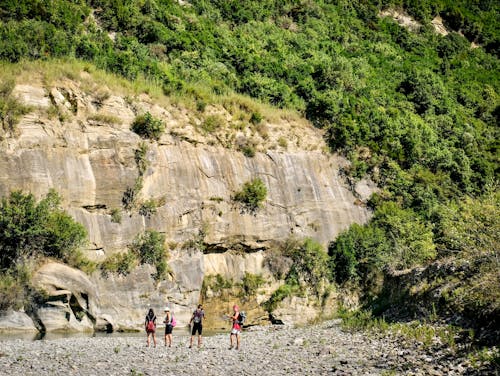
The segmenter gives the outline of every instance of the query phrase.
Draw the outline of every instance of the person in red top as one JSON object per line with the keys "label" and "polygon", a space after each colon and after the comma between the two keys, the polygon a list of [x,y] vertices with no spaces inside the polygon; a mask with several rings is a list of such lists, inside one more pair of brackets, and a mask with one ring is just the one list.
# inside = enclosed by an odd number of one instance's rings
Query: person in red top
{"label": "person in red top", "polygon": [[149,348],[150,344],[150,337],[152,336],[155,348],[157,344],[155,332],[156,330],[156,316],[152,308],[150,308],[147,315],[146,316],[144,324],[147,335],[147,345]]}
{"label": "person in red top", "polygon": [[239,350],[240,346],[240,338],[241,330],[240,317],[239,308],[237,305],[233,305],[233,314],[229,317],[232,321],[232,327],[230,335],[230,346],[229,350],[233,348],[233,343],[236,342],[236,350]]}

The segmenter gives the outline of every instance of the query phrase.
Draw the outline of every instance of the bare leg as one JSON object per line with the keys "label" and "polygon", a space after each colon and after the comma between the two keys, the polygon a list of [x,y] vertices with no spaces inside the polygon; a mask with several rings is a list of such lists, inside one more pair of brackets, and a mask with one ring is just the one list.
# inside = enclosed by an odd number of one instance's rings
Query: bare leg
{"label": "bare leg", "polygon": [[147,347],[151,346],[150,345],[150,333],[147,333]]}
{"label": "bare leg", "polygon": [[189,348],[191,348],[193,343],[193,339],[194,337],[195,336],[191,335]]}
{"label": "bare leg", "polygon": [[202,336],[200,333],[198,336],[198,348],[200,348],[202,344]]}
{"label": "bare leg", "polygon": [[156,337],[156,336],[154,332],[152,334],[154,345],[155,348],[157,344]]}
{"label": "bare leg", "polygon": [[236,350],[239,350],[240,346],[240,335],[238,334],[236,334],[236,339],[237,343],[236,346]]}
{"label": "bare leg", "polygon": [[233,347],[233,336],[234,336],[231,332],[230,337],[230,349],[234,348]]}

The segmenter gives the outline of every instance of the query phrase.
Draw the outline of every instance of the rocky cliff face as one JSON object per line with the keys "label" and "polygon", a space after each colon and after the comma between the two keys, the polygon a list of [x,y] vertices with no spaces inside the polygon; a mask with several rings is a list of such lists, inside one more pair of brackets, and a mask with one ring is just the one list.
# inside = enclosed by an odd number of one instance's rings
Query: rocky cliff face
{"label": "rocky cliff face", "polygon": [[[124,251],[134,237],[146,229],[154,229],[165,234],[170,246],[172,257],[169,263],[173,271],[171,279],[156,284],[151,277],[149,267],[143,266],[127,277],[94,275],[79,279],[79,288],[70,288],[57,267],[43,267],[35,281],[49,291],[50,297],[61,296],[60,304],[52,304],[46,313],[40,312],[46,327],[84,329],[94,326],[128,329],[139,327],[148,304],[159,309],[167,303],[174,306],[181,321],[187,322],[190,311],[198,302],[203,276],[216,273],[237,280],[246,272],[269,275],[262,263],[262,254],[276,242],[292,236],[312,238],[325,245],[351,224],[365,222],[371,215],[361,202],[373,188],[367,183],[358,187],[359,194],[356,198],[339,175],[339,168],[346,162],[339,157],[327,154],[320,132],[303,121],[277,117],[263,121],[256,130],[243,116],[221,106],[207,108],[201,113],[176,104],[160,104],[144,94],[135,96],[99,85],[84,71],[78,79],[59,79],[49,84],[35,77],[28,83],[19,81],[11,94],[32,110],[17,124],[17,135],[4,134],[0,141],[0,196],[7,195],[11,190],[20,189],[42,197],[52,187],[62,195],[65,209],[88,229],[90,243],[85,255],[98,262],[113,253]],[[263,207],[255,213],[244,212],[231,198],[245,182],[258,177],[265,183],[268,193]],[[159,141],[144,141],[129,128],[136,115],[147,111],[163,120],[167,129]],[[136,194],[137,203],[155,200],[156,213],[142,215],[136,210],[126,211],[122,209],[124,193],[134,185],[140,176],[143,186]],[[204,235],[205,252],[180,246],[198,237],[201,231]],[[257,151],[254,157],[246,157],[236,146],[250,141]],[[208,116],[218,120],[218,128],[210,133],[203,129],[203,122]],[[136,152],[143,148],[146,168],[141,174],[138,168]],[[121,223],[114,222],[111,215],[113,208],[122,210]],[[89,322],[73,319],[82,312],[90,318]],[[71,309],[71,302],[80,307],[77,315]],[[85,289],[86,303],[79,290]],[[47,278],[64,279],[48,283]],[[54,308],[60,312],[53,316]]]}

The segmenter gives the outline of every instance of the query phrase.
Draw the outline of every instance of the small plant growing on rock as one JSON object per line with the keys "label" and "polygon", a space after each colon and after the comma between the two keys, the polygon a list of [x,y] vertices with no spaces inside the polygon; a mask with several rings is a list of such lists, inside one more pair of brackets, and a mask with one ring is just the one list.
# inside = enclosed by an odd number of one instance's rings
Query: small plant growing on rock
{"label": "small plant growing on rock", "polygon": [[157,271],[154,277],[157,281],[166,276],[169,271],[168,265],[166,261],[168,257],[168,251],[165,244],[165,235],[153,230],[148,230],[145,232],[137,236],[129,248],[134,253],[135,253],[140,260],[141,264],[148,264],[156,266]]}
{"label": "small plant growing on rock", "polygon": [[143,138],[155,140],[159,140],[162,134],[165,130],[165,125],[161,120],[154,117],[148,112],[147,113],[137,116],[131,126],[131,130]]}
{"label": "small plant growing on rock", "polygon": [[157,212],[157,203],[154,199],[150,199],[142,204],[139,209],[139,214],[147,218],[149,218]]}
{"label": "small plant growing on rock", "polygon": [[207,133],[212,133],[223,125],[223,120],[221,116],[215,115],[210,115],[205,119],[201,125],[201,128]]}
{"label": "small plant growing on rock", "polygon": [[265,282],[264,278],[260,275],[250,274],[252,273],[245,272],[245,274],[240,285],[241,289],[241,293],[242,297],[252,296],[256,295],[257,291]]}
{"label": "small plant growing on rock", "polygon": [[251,123],[255,125],[260,124],[263,119],[262,115],[258,112],[254,112],[251,114],[250,121]]}
{"label": "small plant growing on rock", "polygon": [[20,116],[26,114],[30,111],[29,107],[22,104],[15,98],[11,97],[11,93],[14,88],[15,84],[13,80],[9,80],[11,81],[0,82],[0,120],[1,130],[10,133],[11,135],[15,135],[17,130],[16,126],[19,120]]}
{"label": "small plant growing on rock", "polygon": [[101,273],[105,276],[110,272],[119,274],[120,275],[128,275],[139,263],[137,256],[133,253],[129,251],[124,253],[114,254],[110,256],[103,261],[100,266]]}
{"label": "small plant growing on rock", "polygon": [[111,221],[114,223],[121,223],[122,219],[122,213],[120,209],[119,208],[115,208],[113,209],[112,209],[110,214],[111,216]]}
{"label": "small plant growing on rock", "polygon": [[244,184],[241,191],[238,192],[234,195],[233,200],[239,202],[243,205],[243,209],[251,212],[255,212],[259,208],[263,206],[262,202],[266,199],[267,193],[267,188],[263,182],[260,178],[256,178],[251,181]]}

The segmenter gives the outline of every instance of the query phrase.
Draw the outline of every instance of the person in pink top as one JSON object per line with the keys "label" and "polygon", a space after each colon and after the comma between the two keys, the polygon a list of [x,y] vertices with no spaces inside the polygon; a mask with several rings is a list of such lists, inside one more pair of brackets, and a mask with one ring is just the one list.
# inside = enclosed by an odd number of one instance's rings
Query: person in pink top
{"label": "person in pink top", "polygon": [[229,316],[232,321],[232,327],[230,335],[230,348],[228,349],[232,349],[234,345],[234,342],[236,342],[236,350],[239,350],[240,346],[240,338],[241,330],[240,315],[239,308],[236,304],[233,307],[233,314]]}

